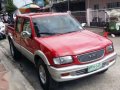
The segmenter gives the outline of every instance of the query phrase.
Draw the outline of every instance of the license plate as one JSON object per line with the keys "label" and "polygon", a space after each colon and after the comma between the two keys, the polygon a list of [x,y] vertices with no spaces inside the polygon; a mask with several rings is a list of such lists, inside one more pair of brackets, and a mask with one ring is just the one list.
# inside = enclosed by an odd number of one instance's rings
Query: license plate
{"label": "license plate", "polygon": [[97,63],[97,64],[89,66],[88,67],[88,72],[90,72],[100,69],[102,67],[102,63]]}

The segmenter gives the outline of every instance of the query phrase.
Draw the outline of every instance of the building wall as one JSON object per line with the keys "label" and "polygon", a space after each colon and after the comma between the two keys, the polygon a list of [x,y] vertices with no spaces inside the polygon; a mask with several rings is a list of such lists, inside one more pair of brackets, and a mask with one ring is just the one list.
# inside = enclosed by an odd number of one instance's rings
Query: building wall
{"label": "building wall", "polygon": [[101,25],[104,21],[105,22],[109,21],[109,16],[104,12],[108,9],[112,8],[116,9],[114,8],[120,8],[120,0],[88,0],[84,1],[86,2],[86,11],[87,15],[86,13],[87,23],[89,27],[92,23],[92,25],[99,24],[100,23]]}
{"label": "building wall", "polygon": [[103,9],[107,8],[107,3],[109,3],[120,2],[120,0],[86,0],[86,9],[89,8],[94,9],[94,5],[98,5],[97,4],[99,5],[99,9]]}

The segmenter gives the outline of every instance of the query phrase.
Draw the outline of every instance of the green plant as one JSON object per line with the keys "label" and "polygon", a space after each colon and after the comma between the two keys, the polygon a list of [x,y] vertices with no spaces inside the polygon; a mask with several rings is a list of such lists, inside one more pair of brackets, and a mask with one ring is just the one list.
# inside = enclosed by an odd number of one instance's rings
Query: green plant
{"label": "green plant", "polygon": [[15,5],[13,4],[13,0],[6,0],[6,6],[5,4],[6,10],[10,15],[12,12],[13,12],[17,9]]}

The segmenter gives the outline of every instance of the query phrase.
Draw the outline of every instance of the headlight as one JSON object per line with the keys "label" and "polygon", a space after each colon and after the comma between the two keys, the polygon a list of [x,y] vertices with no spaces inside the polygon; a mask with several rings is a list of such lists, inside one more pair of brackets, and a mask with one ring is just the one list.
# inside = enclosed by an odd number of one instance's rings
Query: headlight
{"label": "headlight", "polygon": [[66,56],[64,57],[55,58],[53,59],[54,63],[54,64],[59,65],[63,64],[67,64],[73,62],[73,60],[71,56]]}
{"label": "headlight", "polygon": [[114,50],[113,45],[110,45],[106,47],[106,52],[109,53],[113,52]]}

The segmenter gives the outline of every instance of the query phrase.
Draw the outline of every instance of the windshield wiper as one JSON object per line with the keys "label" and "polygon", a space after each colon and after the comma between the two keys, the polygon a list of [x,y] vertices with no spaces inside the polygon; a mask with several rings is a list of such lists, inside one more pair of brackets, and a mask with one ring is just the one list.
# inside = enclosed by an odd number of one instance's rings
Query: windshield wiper
{"label": "windshield wiper", "polygon": [[77,31],[72,31],[68,32],[65,33],[68,33],[79,32]]}
{"label": "windshield wiper", "polygon": [[78,31],[69,31],[71,32],[61,33],[53,33],[45,32],[39,33],[39,34],[52,35],[56,35],[56,34],[60,35],[68,33],[76,32]]}
{"label": "windshield wiper", "polygon": [[41,34],[52,35],[58,34],[59,33],[54,33],[44,32],[42,33],[38,33]]}

